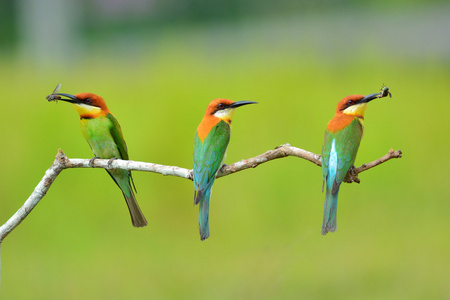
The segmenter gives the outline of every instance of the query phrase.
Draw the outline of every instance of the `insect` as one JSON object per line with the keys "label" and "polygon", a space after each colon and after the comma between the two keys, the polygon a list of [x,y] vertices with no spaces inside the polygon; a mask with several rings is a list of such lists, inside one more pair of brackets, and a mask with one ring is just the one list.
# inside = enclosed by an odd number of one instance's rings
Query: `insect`
{"label": "insect", "polygon": [[390,98],[392,98],[392,94],[389,92],[389,88],[383,84],[381,89],[379,90],[381,91],[379,97],[380,98],[387,97],[389,95]]}
{"label": "insect", "polygon": [[56,87],[52,93],[52,94],[46,96],[46,98],[49,102],[52,101],[56,101],[62,98],[60,97],[62,96],[56,95],[59,91],[61,87],[61,83],[59,83]]}

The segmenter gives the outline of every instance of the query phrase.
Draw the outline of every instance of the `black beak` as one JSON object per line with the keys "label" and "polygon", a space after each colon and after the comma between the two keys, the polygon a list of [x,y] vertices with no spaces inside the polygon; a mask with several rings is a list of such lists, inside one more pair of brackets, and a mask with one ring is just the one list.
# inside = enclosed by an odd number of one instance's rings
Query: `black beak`
{"label": "black beak", "polygon": [[229,108],[236,108],[240,106],[251,104],[255,104],[259,102],[247,101],[237,101],[227,107]]}
{"label": "black beak", "polygon": [[364,97],[359,101],[358,100],[358,104],[361,103],[367,103],[377,98],[379,98],[380,94],[381,93],[373,93],[375,94],[371,94],[367,95]]}
{"label": "black beak", "polygon": [[[59,100],[65,101],[71,103],[80,103],[80,99],[79,99],[73,95],[64,93],[55,93],[57,94],[53,94],[49,95],[46,97],[48,101],[52,101]],[[65,97],[67,98],[61,98],[61,96]]]}

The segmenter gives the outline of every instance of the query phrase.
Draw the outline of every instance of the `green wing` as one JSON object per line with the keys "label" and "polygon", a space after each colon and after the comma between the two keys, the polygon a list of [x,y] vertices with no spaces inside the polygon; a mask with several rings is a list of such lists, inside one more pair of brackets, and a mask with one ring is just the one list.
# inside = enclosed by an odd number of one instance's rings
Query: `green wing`
{"label": "green wing", "polygon": [[[363,133],[363,128],[359,120],[355,118],[350,125],[339,131],[332,133],[326,130],[322,152],[322,163],[323,177],[324,181],[330,174],[334,179],[333,189],[336,189],[344,179],[348,171],[354,163]],[[329,170],[330,162],[330,158],[331,146],[334,139],[335,145],[335,149],[337,153],[337,170]]]}
{"label": "green wing", "polygon": [[222,121],[212,128],[210,132],[202,143],[196,132],[195,139],[193,160],[194,170],[194,182],[196,190],[204,190],[213,183],[216,173],[221,166],[224,158],[230,137],[230,128],[228,124]]}
{"label": "green wing", "polygon": [[336,148],[338,155],[338,171],[336,180],[339,184],[344,179],[349,169],[353,166],[362,137],[363,133],[363,128],[359,120],[356,117],[355,120],[348,126],[342,130],[340,134],[336,136]]}
{"label": "green wing", "polygon": [[120,159],[128,160],[129,159],[128,155],[127,148],[121,129],[121,128],[118,122],[115,118],[111,113],[108,113],[106,117],[111,121],[112,125],[110,128],[110,133],[114,140],[115,144],[116,144],[120,154]]}

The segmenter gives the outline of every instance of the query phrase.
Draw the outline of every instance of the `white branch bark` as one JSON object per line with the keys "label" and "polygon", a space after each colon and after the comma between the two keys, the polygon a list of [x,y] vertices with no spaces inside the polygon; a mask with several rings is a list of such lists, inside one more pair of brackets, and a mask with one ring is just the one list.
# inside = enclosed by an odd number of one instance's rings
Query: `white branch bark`
{"label": "white branch bark", "polygon": [[[93,167],[109,169],[118,169],[153,172],[164,175],[177,176],[191,180],[193,179],[192,170],[173,166],[168,166],[143,162],[123,160],[115,160],[111,161],[107,160],[97,159],[91,165],[89,159],[70,159],[59,149],[58,153],[53,163],[32,193],[19,210],[4,224],[0,228],[0,251],[1,249],[1,244],[5,237],[22,222],[45,195],[53,182],[62,170],[70,168],[86,168]],[[230,165],[224,165],[217,175],[217,178],[229,175],[239,171],[254,167],[274,159],[293,156],[305,159],[321,167],[321,156],[308,151],[285,144],[255,157],[243,160]],[[379,159],[368,164],[365,164],[358,168],[352,168],[346,175],[345,182],[359,182],[358,174],[387,161],[393,158],[398,158],[402,157],[402,152],[390,149],[389,153]],[[390,94],[388,88],[383,86],[380,93],[379,98],[385,97]],[[1,273],[1,260],[0,262],[0,275]]]}
{"label": "white branch bark", "polygon": [[[32,193],[19,210],[4,224],[0,228],[0,246],[5,237],[22,222],[45,195],[53,182],[62,170],[70,168],[91,168],[90,159],[69,159],[60,149],[53,163]],[[217,178],[229,175],[242,170],[253,168],[268,161],[289,156],[293,156],[305,159],[321,167],[321,156],[308,151],[286,144],[252,158],[242,160],[230,165],[224,165],[217,175]],[[174,166],[169,166],[143,162],[124,160],[115,160],[111,161],[103,159],[95,159],[92,166],[97,168],[114,169],[153,172],[165,175],[175,176],[192,180],[192,170]],[[390,149],[389,153],[379,159],[372,162],[353,169],[347,175],[344,182],[359,182],[357,175],[362,172],[374,167],[393,158],[398,158],[402,157],[402,152]]]}
{"label": "white branch bark", "polygon": [[[9,233],[22,222],[45,195],[53,182],[62,170],[70,168],[91,168],[90,159],[69,159],[60,149],[54,161],[30,196],[16,213],[4,224],[0,228],[0,244]],[[242,160],[230,165],[224,165],[216,176],[218,178],[232,174],[236,172],[255,167],[268,161],[289,156],[293,156],[305,159],[321,167],[321,156],[308,151],[286,144],[252,158]],[[104,159],[95,159],[92,166],[97,168],[114,169],[120,169],[136,171],[142,171],[158,173],[164,175],[175,176],[192,180],[192,170],[175,166],[169,166],[144,162],[125,160],[115,160],[111,161]],[[379,159],[354,169],[348,173],[344,181],[349,182],[359,182],[357,175],[362,172],[374,167],[393,158],[398,158],[402,157],[402,152],[390,149],[389,153]]]}
{"label": "white branch bark", "polygon": [[32,193],[22,206],[7,222],[0,227],[0,244],[7,235],[24,220],[31,211],[39,202],[45,195],[53,182],[62,170],[66,168],[64,162],[67,158],[60,149],[55,160],[49,169],[46,171],[44,176],[36,187]]}

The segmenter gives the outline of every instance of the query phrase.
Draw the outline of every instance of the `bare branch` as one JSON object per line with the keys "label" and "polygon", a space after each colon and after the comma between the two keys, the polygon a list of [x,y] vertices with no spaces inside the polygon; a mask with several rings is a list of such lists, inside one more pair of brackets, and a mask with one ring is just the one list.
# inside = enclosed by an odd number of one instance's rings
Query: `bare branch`
{"label": "bare branch", "polygon": [[[188,179],[193,180],[192,170],[174,166],[169,166],[151,163],[126,160],[114,160],[111,162],[105,159],[95,159],[91,167],[89,163],[90,159],[68,159],[66,168],[87,168],[92,167],[110,169],[122,169],[136,171],[141,171],[158,173],[164,175],[175,176]],[[321,165],[320,155],[298,148],[292,146],[288,144],[285,144],[274,149],[252,158],[242,160],[233,164],[223,166],[217,175],[218,178],[225,176],[250,168],[254,168],[261,164],[271,160],[288,156],[294,156],[305,159],[314,163],[319,166]]]}
{"label": "bare branch", "polygon": [[53,182],[59,174],[65,167],[65,165],[67,158],[61,150],[59,150],[54,162],[51,166],[45,173],[44,177],[42,179],[36,187],[33,192],[18,211],[4,224],[0,228],[0,244],[6,236],[16,227],[24,220],[31,211],[39,202],[45,195]]}
{"label": "bare branch", "polygon": [[250,168],[254,168],[261,164],[272,160],[289,156],[293,156],[305,159],[321,167],[321,156],[305,150],[291,146],[290,144],[285,144],[275,148],[274,150],[270,150],[262,154],[252,158],[242,160],[233,164],[224,166],[217,175],[217,178],[221,177],[243,170]]}
{"label": "bare branch", "polygon": [[[0,244],[7,235],[22,222],[45,195],[51,185],[62,170],[70,168],[91,168],[90,159],[69,159],[60,149],[55,160],[33,192],[23,205],[5,224],[0,227]],[[243,160],[230,165],[223,166],[219,172],[217,178],[225,176],[250,168],[254,168],[268,161],[289,156],[292,156],[305,159],[321,167],[321,156],[299,148],[294,147],[288,144],[285,144],[255,157]],[[110,161],[106,159],[95,159],[92,164],[92,167],[109,169],[119,169],[152,172],[166,175],[175,176],[192,180],[192,170],[173,166],[169,166],[151,163],[125,160],[116,160]],[[393,158],[400,158],[402,153],[400,150],[394,151],[391,149],[388,154],[372,162],[353,169],[349,172],[344,180],[346,182],[359,182],[358,174],[369,169],[379,165]]]}
{"label": "bare branch", "polygon": [[90,164],[90,159],[67,159],[67,163],[65,168],[88,168],[95,167],[93,168],[116,169],[121,169],[133,171],[141,171],[157,173],[164,175],[175,176],[192,180],[192,170],[187,169],[175,166],[169,166],[151,163],[119,159],[111,161],[107,159],[95,159],[92,164],[92,167]]}
{"label": "bare branch", "polygon": [[360,180],[357,175],[362,172],[372,168],[381,164],[393,158],[401,158],[402,156],[402,151],[400,150],[395,151],[392,149],[390,149],[388,154],[387,154],[380,158],[374,161],[367,164],[363,164],[363,165],[357,168],[354,168],[349,171],[344,179],[344,182],[350,183],[355,182],[360,183]]}

